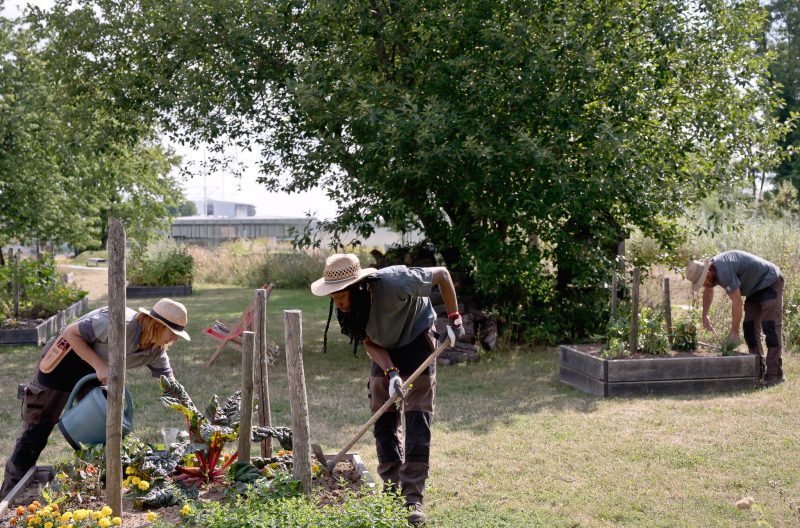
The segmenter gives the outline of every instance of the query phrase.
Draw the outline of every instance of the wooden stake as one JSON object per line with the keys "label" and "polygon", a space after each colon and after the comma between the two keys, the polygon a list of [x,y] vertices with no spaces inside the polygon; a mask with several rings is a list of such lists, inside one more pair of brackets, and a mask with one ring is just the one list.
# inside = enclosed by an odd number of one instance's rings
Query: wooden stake
{"label": "wooden stake", "polygon": [[242,343],[242,368],[240,432],[238,440],[238,460],[249,463],[251,459],[251,439],[253,407],[253,361],[255,342],[255,336],[253,331],[244,331]]}
{"label": "wooden stake", "polygon": [[667,333],[670,345],[672,345],[673,339],[672,314],[671,311],[670,285],[669,278],[664,278],[664,314],[666,326]]}
{"label": "wooden stake", "polygon": [[631,301],[631,311],[630,330],[629,349],[631,353],[636,353],[638,349],[639,304],[639,289],[640,271],[638,267],[633,269]]}
{"label": "wooden stake", "polygon": [[108,506],[112,508],[114,516],[122,517],[122,485],[123,475],[121,459],[121,449],[126,359],[126,279],[125,256],[126,237],[124,228],[118,219],[108,218],[108,252],[109,256],[108,279],[109,319],[108,350],[108,379],[107,402],[106,447],[105,451],[107,475],[106,498]]}
{"label": "wooden stake", "polygon": [[310,498],[311,490],[310,444],[308,408],[302,353],[302,315],[300,310],[284,310],[285,344],[292,419],[293,442],[294,478],[300,481],[302,489],[306,496]]}
{"label": "wooden stake", "polygon": [[[271,427],[271,409],[269,391],[268,368],[268,355],[267,324],[266,309],[268,297],[273,285],[269,285],[268,289],[258,289],[255,293],[254,327],[255,335],[255,373],[256,393],[259,401],[258,412],[259,425]],[[272,438],[268,437],[261,444],[261,456],[265,458],[272,455]]]}
{"label": "wooden stake", "polygon": [[617,300],[618,280],[618,276],[615,271],[612,276],[611,291],[611,317],[615,318],[617,314]]}

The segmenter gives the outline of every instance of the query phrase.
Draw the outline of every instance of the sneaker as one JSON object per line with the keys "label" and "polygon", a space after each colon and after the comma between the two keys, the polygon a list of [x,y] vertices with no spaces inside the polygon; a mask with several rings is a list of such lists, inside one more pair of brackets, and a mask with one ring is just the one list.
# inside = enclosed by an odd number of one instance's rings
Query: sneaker
{"label": "sneaker", "polygon": [[765,387],[769,387],[777,385],[783,382],[784,380],[783,376],[770,376],[768,375],[764,377],[763,384]]}
{"label": "sneaker", "polygon": [[413,526],[417,526],[426,523],[428,519],[422,508],[422,503],[412,503],[407,505],[409,512],[407,519],[409,523]]}

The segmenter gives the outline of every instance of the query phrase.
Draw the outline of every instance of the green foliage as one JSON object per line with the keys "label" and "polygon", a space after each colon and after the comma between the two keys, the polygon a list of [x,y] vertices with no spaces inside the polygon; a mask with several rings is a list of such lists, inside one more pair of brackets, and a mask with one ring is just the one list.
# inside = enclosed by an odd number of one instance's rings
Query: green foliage
{"label": "green foliage", "polygon": [[64,284],[60,278],[52,255],[43,254],[40,259],[29,259],[19,260],[16,264],[12,261],[6,266],[0,268],[0,322],[9,318],[15,317],[13,302],[13,290],[15,281],[19,289],[19,318],[47,318],[85,297],[87,293],[70,284]]}
{"label": "green foliage", "polygon": [[719,188],[727,191],[751,184],[753,172],[767,173],[778,159],[774,141],[787,130],[772,117],[779,95],[765,75],[770,59],[752,46],[766,19],[758,1],[598,0],[551,3],[461,0],[372,3],[327,0],[310,5],[278,0],[255,12],[249,4],[230,0],[180,5],[82,0],[75,5],[62,0],[42,21],[50,33],[55,64],[64,83],[88,84],[115,94],[100,107],[137,112],[187,143],[212,142],[221,152],[227,142],[263,153],[261,181],[271,190],[294,192],[321,186],[338,205],[338,217],[321,225],[334,235],[333,245],[353,229],[365,237],[379,224],[402,230],[419,227],[433,243],[449,267],[473,274],[478,292],[524,335],[542,324],[551,325],[544,334],[585,335],[601,329],[605,318],[603,288],[614,265],[616,247],[635,227],[670,251],[682,237],[676,221],[686,208]]}
{"label": "green foliage", "polygon": [[143,286],[172,286],[189,285],[193,283],[194,264],[192,256],[187,253],[186,249],[173,243],[164,241],[160,243],[151,245],[146,253],[143,252],[137,256],[129,257],[128,268],[129,284]]}
{"label": "green foliage", "polygon": [[[796,282],[792,282],[786,285],[784,296],[784,314],[782,330],[785,349],[795,351],[800,350],[800,287],[796,286]],[[794,280],[798,278],[795,275]]]}
{"label": "green foliage", "polygon": [[679,316],[673,323],[673,349],[680,351],[695,351],[698,345],[697,340],[697,326],[696,321],[698,317],[695,310],[690,310],[688,314]]}
{"label": "green foliage", "polygon": [[663,313],[660,309],[644,306],[640,313],[638,343],[639,351],[646,354],[657,355],[667,354],[670,350],[670,345],[664,322]]}
{"label": "green foliage", "polygon": [[277,499],[271,495],[270,485],[254,486],[252,492],[247,497],[228,504],[216,502],[194,503],[189,514],[183,518],[185,525],[194,528],[239,528],[243,526],[311,526],[321,528],[399,528],[408,526],[406,519],[407,512],[396,497],[384,494],[369,493],[361,495],[350,493],[346,494],[341,504],[323,506],[299,496],[284,497]]}

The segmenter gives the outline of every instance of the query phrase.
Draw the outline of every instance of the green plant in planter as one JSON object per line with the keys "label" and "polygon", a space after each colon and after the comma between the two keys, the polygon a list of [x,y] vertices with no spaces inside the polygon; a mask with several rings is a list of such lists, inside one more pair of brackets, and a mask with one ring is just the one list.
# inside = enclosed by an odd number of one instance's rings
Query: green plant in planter
{"label": "green plant in planter", "polygon": [[698,345],[697,338],[697,326],[693,317],[685,316],[680,318],[674,323],[673,330],[673,349],[680,351],[692,351],[696,350]]}
{"label": "green plant in planter", "polygon": [[[213,395],[211,401],[203,413],[198,410],[182,385],[176,379],[161,376],[161,403],[167,407],[177,410],[185,415],[190,439],[186,445],[186,453],[193,453],[198,467],[179,465],[175,468],[179,475],[176,479],[190,485],[197,486],[216,482],[222,479],[226,469],[237,459],[238,451],[225,460],[221,460],[226,443],[239,437],[240,429],[241,396],[239,391],[229,396],[221,407],[217,395]],[[249,433],[253,442],[259,442],[269,437],[277,439],[284,449],[291,450],[292,444],[291,430],[284,427],[271,427],[253,426]]]}
{"label": "green plant in planter", "polygon": [[[47,318],[64,309],[86,296],[87,292],[81,290],[72,285],[64,284],[59,277],[53,257],[49,254],[44,254],[38,259],[26,259],[4,266],[0,266],[0,322],[8,319],[17,317],[26,319]],[[13,303],[14,283],[16,283],[19,292],[18,313],[16,315]],[[6,326],[14,326],[13,320]]]}
{"label": "green plant in planter", "polygon": [[664,324],[663,313],[658,309],[645,306],[641,309],[639,327],[638,344],[639,350],[643,353],[654,355],[658,355],[667,354],[670,350],[670,344]]}
{"label": "green plant in planter", "polygon": [[129,284],[139,286],[187,286],[193,283],[194,263],[192,256],[187,253],[186,249],[175,244],[165,243],[155,245],[145,252],[141,252],[138,257],[131,257],[128,262]]}

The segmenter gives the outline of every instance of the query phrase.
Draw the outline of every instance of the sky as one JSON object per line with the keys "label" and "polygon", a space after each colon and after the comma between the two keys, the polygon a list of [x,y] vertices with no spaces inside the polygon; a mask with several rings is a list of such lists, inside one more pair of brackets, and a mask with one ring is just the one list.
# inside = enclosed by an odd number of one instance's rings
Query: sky
{"label": "sky", "polygon": [[[253,159],[243,154],[231,152],[245,167],[242,177],[238,179],[228,174],[207,174],[204,178],[196,177],[182,183],[184,187],[184,193],[189,200],[202,201],[205,195],[207,199],[214,199],[252,204],[256,206],[256,215],[261,216],[302,217],[309,212],[319,219],[332,218],[336,213],[336,205],[325,196],[324,191],[318,189],[304,193],[268,193],[262,185],[256,182],[258,172]],[[14,18],[20,15],[27,4],[47,9],[53,6],[53,0],[5,0],[0,14],[8,18]],[[207,154],[203,148],[195,151],[173,145],[172,146],[185,162],[201,162]]]}

